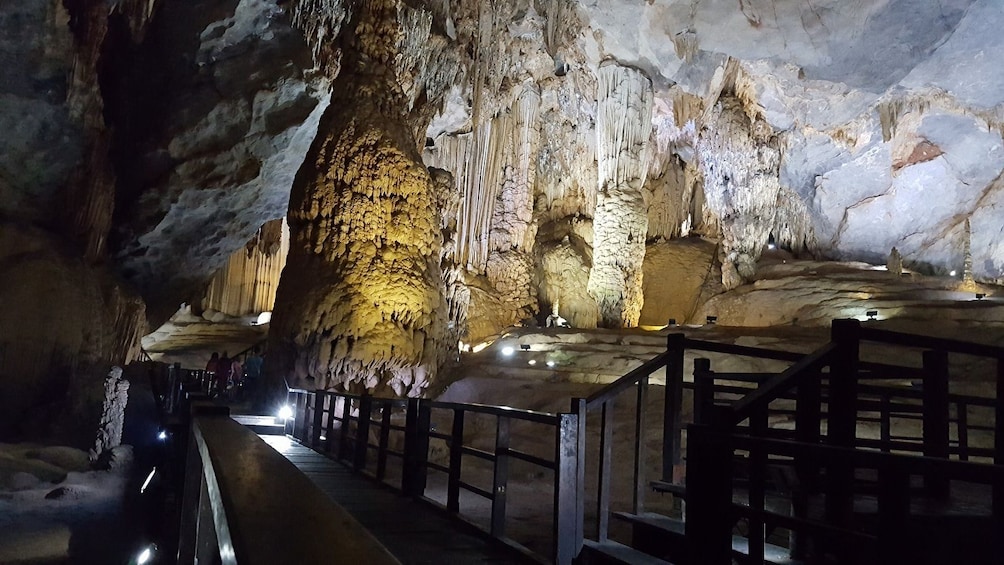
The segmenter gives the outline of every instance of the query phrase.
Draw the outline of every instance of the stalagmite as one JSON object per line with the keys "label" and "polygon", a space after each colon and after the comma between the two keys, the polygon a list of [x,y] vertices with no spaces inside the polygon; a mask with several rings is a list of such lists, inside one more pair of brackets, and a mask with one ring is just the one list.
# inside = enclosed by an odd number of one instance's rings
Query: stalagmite
{"label": "stalagmite", "polygon": [[420,159],[413,137],[413,126],[403,118],[407,102],[394,74],[398,13],[395,1],[374,1],[363,4],[336,42],[342,50],[341,71],[333,86],[332,101],[321,122],[318,135],[295,180],[291,194],[289,220],[292,241],[286,267],[277,293],[265,373],[274,387],[285,379],[291,386],[371,388],[386,386],[409,395],[419,395],[437,373],[437,344],[443,332],[440,261],[441,233],[433,184]]}
{"label": "stalagmite", "polygon": [[596,300],[599,310],[600,324],[607,327],[637,326],[642,306],[642,271],[648,222],[643,193],[648,167],[648,142],[651,130],[653,98],[649,79],[638,70],[617,65],[606,65],[599,70],[597,125],[598,196],[594,220],[593,266],[588,283],[588,292]]}
{"label": "stalagmite", "polygon": [[89,453],[89,457],[92,462],[98,461],[101,456],[121,444],[123,427],[125,419],[125,411],[128,400],[129,381],[125,380],[122,375],[122,369],[116,366],[111,369],[105,381],[103,407],[99,426],[94,446]]}

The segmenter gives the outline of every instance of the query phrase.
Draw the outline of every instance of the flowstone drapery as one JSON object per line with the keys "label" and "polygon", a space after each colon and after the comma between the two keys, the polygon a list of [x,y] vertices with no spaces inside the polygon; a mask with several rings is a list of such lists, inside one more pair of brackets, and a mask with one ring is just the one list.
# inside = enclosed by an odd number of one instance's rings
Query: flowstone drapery
{"label": "flowstone drapery", "polygon": [[436,344],[446,320],[441,308],[440,223],[433,184],[415,146],[412,125],[404,117],[405,99],[393,71],[398,34],[395,3],[376,1],[362,4],[341,38],[341,70],[334,84],[331,105],[323,116],[317,137],[295,181],[291,196],[289,218],[292,241],[285,271],[279,286],[271,330],[267,373],[274,382],[285,377],[291,386],[364,388],[373,389],[385,384],[399,394],[419,395],[437,370]]}

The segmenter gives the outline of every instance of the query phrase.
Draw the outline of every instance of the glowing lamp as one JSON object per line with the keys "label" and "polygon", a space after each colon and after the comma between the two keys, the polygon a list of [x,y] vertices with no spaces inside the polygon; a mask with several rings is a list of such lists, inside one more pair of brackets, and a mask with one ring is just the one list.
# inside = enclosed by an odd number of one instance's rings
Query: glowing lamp
{"label": "glowing lamp", "polygon": [[163,430],[161,430],[157,435],[157,439],[163,441],[167,439],[167,432]]}
{"label": "glowing lamp", "polygon": [[277,415],[279,419],[285,420],[292,419],[294,415],[293,408],[288,405],[283,405],[278,411]]}
{"label": "glowing lamp", "polygon": [[951,270],[953,271],[950,271],[949,275],[953,277],[956,276],[957,272],[956,270]]}

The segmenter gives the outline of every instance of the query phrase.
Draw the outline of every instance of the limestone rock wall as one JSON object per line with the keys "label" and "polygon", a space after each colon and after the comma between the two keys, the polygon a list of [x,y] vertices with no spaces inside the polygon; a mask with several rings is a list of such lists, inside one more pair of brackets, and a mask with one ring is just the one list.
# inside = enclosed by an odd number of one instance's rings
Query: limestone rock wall
{"label": "limestone rock wall", "polygon": [[36,228],[3,222],[0,226],[0,295],[3,301],[4,315],[0,317],[0,437],[5,441],[47,436],[87,448],[92,441],[99,419],[103,395],[101,384],[111,365],[123,365],[139,356],[139,339],[146,331],[143,303],[138,297],[123,290],[115,279],[102,269],[89,265],[81,258],[67,255],[58,239]]}
{"label": "limestone rock wall", "polygon": [[309,50],[284,8],[266,0],[203,0],[160,5],[144,36],[138,37],[119,26],[114,28],[119,44],[106,63],[105,103],[108,117],[118,124],[112,150],[118,176],[111,250],[119,271],[143,293],[155,323],[165,320],[183,303],[199,299],[207,280],[253,237],[263,223],[286,214],[291,183],[316,132],[317,123],[327,102],[328,78],[313,70]]}

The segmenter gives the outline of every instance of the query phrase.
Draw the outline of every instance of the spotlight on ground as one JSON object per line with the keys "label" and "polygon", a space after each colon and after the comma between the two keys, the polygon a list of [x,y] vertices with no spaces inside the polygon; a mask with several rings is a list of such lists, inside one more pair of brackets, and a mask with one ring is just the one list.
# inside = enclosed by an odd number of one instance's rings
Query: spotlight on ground
{"label": "spotlight on ground", "polygon": [[513,347],[509,346],[504,346],[501,350],[502,355],[506,356],[510,356],[513,355],[514,351],[515,351]]}
{"label": "spotlight on ground", "polygon": [[156,467],[153,467],[144,482],[140,489],[140,493],[143,494],[148,487],[156,473]]}
{"label": "spotlight on ground", "polygon": [[873,321],[877,319],[878,311],[879,310],[869,310],[865,312],[868,319],[868,320]]}
{"label": "spotlight on ground", "polygon": [[546,363],[546,364],[548,367],[552,367],[556,366],[556,362],[552,360],[548,360]]}
{"label": "spotlight on ground", "polygon": [[294,413],[293,408],[288,405],[283,405],[278,411],[277,415],[279,419],[286,420],[292,419],[294,417]]}
{"label": "spotlight on ground", "polygon": [[156,546],[151,545],[144,548],[137,557],[136,562],[138,565],[142,565],[149,562],[153,556],[153,555],[156,550]]}
{"label": "spotlight on ground", "polygon": [[536,365],[537,361],[533,359],[532,359],[528,361],[528,363],[531,367],[532,366]]}

